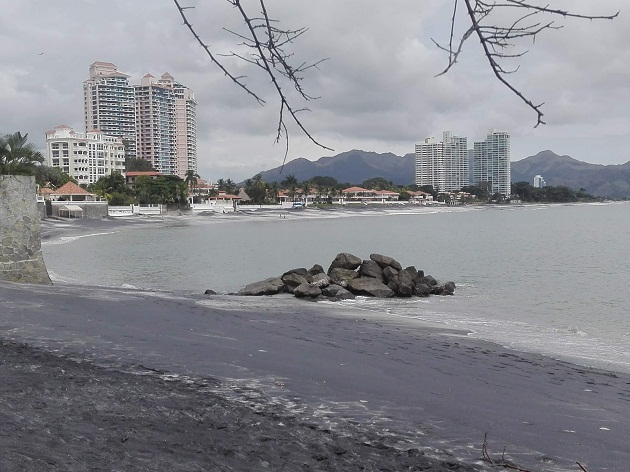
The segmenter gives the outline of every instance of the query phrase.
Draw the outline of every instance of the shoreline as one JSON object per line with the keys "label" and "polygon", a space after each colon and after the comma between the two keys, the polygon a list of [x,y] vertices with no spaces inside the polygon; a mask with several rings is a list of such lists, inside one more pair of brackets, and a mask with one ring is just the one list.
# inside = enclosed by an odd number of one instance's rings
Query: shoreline
{"label": "shoreline", "polygon": [[[252,447],[272,470],[296,470],[305,465],[351,471],[374,460],[393,460],[384,464],[396,471],[413,460],[436,456],[446,462],[430,470],[464,470],[448,463],[479,467],[484,433],[488,433],[490,453],[500,453],[506,445],[509,459],[531,470],[573,470],[577,460],[589,470],[625,470],[630,457],[626,442],[630,437],[630,375],[585,368],[533,354],[516,352],[443,329],[415,326],[349,309],[305,303],[276,303],[269,299],[241,303],[237,297],[172,297],[160,293],[63,285],[46,287],[0,283],[0,310],[5,313],[2,323],[3,360],[1,366],[18,379],[43,374],[50,364],[34,367],[37,356],[47,359],[52,367],[45,383],[6,383],[1,397],[7,412],[24,411],[23,416],[56,427],[55,435],[84,434],[72,428],[93,429],[104,413],[83,392],[85,385],[93,395],[96,384],[109,403],[105,411],[118,411],[104,444],[97,433],[71,448],[96,447],[91,457],[111,453],[110,460],[136,460],[123,448],[131,446],[134,433],[123,432],[119,444],[112,439],[129,421],[146,434],[135,447],[161,455],[162,449],[147,439],[156,434],[135,412],[155,385],[148,383],[129,390],[138,393],[126,408],[123,399],[128,385],[151,378],[174,390],[159,390],[150,416],[155,424],[165,407],[159,402],[174,397],[183,403],[168,408],[167,418],[181,418],[194,410],[200,397],[178,390],[206,382],[204,389],[226,402],[216,409],[233,415],[232,422],[248,415],[269,420],[262,436],[234,436],[230,466],[242,471],[257,467],[245,450]],[[186,434],[169,422],[159,434],[179,445]],[[227,470],[229,463],[214,464],[202,450],[198,470]],[[55,455],[49,441],[33,442],[33,457]],[[25,470],[12,441],[9,470]],[[86,418],[63,419],[70,408],[94,413]],[[52,392],[64,386],[64,377],[72,386],[60,403]],[[295,447],[302,452],[294,457],[284,445],[286,429]],[[209,441],[220,441],[225,428],[214,431],[205,424],[202,434],[215,434]],[[330,448],[315,458],[312,451],[341,444],[346,452]],[[64,464],[48,470],[84,470]],[[5,361],[22,351],[29,354],[20,360]],[[37,431],[39,426],[30,422],[22,431]],[[132,462],[142,470],[152,470],[141,462]],[[317,432],[316,438],[303,439],[307,432]],[[122,396],[116,401],[114,393],[120,389]]]}

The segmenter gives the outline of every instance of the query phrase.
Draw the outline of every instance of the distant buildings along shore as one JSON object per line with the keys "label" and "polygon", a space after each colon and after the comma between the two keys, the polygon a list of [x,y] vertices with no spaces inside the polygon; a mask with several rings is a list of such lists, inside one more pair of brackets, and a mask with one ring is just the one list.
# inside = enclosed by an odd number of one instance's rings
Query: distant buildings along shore
{"label": "distant buildings along shore", "polygon": [[415,183],[420,186],[429,185],[440,192],[448,192],[457,191],[468,185],[485,186],[490,194],[498,193],[504,196],[509,196],[511,188],[510,159],[510,135],[506,132],[491,130],[484,141],[474,143],[473,149],[468,149],[467,138],[454,136],[448,131],[443,132],[443,141],[438,142],[433,138],[427,138],[423,143],[415,145]]}
{"label": "distant buildings along shore", "polygon": [[85,133],[78,133],[70,127],[62,125],[46,133],[46,142],[48,165],[60,168],[82,184],[94,183],[101,177],[116,171],[124,172],[124,158],[128,157],[146,160],[160,173],[177,175],[183,178],[189,170],[197,172],[197,140],[196,111],[197,103],[191,90],[178,82],[167,72],[158,79],[147,73],[138,85],[129,85],[129,76],[118,71],[114,64],[105,62],[94,62],[89,68],[89,78],[83,84]]}

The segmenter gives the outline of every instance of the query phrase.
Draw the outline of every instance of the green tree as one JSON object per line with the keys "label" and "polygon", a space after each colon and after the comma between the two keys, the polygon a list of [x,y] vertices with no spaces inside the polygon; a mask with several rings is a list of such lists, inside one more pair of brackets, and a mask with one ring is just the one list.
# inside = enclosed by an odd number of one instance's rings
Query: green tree
{"label": "green tree", "polygon": [[140,203],[145,204],[167,204],[172,203],[183,204],[187,203],[188,187],[185,181],[176,175],[166,175],[153,178],[147,176],[139,176],[135,182],[135,192]]}
{"label": "green tree", "polygon": [[101,177],[97,182],[88,186],[88,190],[104,198],[112,205],[127,205],[133,203],[134,200],[133,195],[131,190],[127,188],[125,178],[118,172],[114,172],[110,175]]}
{"label": "green tree", "polygon": [[277,203],[280,190],[280,186],[279,186],[278,182],[273,182],[270,186],[269,188],[271,196],[271,197],[275,203],[276,201]]}
{"label": "green tree", "polygon": [[373,190],[389,190],[393,187],[393,183],[391,181],[387,181],[385,178],[379,177],[375,177],[365,180],[361,185],[362,187]]}
{"label": "green tree", "polygon": [[66,183],[71,181],[77,184],[77,181],[58,167],[52,167],[44,165],[40,165],[35,167],[34,173],[37,185],[44,186],[49,184],[56,188],[60,187]]}
{"label": "green tree", "polygon": [[267,188],[260,172],[251,179],[247,179],[245,187],[245,191],[250,198],[251,198],[253,203],[260,204],[264,203],[267,193]]}
{"label": "green tree", "polygon": [[293,186],[297,187],[299,183],[297,179],[294,175],[290,174],[292,175],[288,175],[285,179],[280,182],[281,186],[288,189],[292,186]]}
{"label": "green tree", "polygon": [[127,172],[134,171],[153,171],[155,170],[152,165],[150,161],[144,159],[130,158],[125,158],[125,169]]}
{"label": "green tree", "polygon": [[338,181],[334,178],[329,176],[314,176],[311,180],[311,182],[315,185],[325,187],[335,187],[338,185]]}
{"label": "green tree", "polygon": [[224,190],[229,194],[235,194],[238,192],[238,188],[236,184],[233,180],[229,178],[225,181]]}
{"label": "green tree", "polygon": [[200,177],[194,170],[190,169],[186,171],[185,179],[185,181],[188,186],[190,192],[192,193],[193,189],[197,184]]}
{"label": "green tree", "polygon": [[301,185],[301,189],[304,201],[305,205],[306,204],[308,200],[308,196],[311,192],[312,184],[310,180],[304,180]]}
{"label": "green tree", "polygon": [[411,197],[411,195],[405,190],[401,190],[403,191],[399,192],[399,201],[409,201]]}
{"label": "green tree", "polygon": [[23,135],[19,132],[0,137],[0,175],[34,175],[38,165],[45,161],[41,152],[37,151],[32,143],[28,143],[28,134]]}

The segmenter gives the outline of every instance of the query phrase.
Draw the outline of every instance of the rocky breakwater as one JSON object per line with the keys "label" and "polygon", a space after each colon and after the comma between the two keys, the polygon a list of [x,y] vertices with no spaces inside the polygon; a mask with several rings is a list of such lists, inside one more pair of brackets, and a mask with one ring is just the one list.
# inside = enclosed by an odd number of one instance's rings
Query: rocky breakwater
{"label": "rocky breakwater", "polygon": [[290,270],[281,275],[250,284],[237,293],[250,296],[271,295],[282,293],[291,293],[297,297],[309,299],[352,299],[358,295],[383,298],[440,295],[453,295],[455,288],[455,282],[438,283],[435,278],[412,266],[403,268],[401,264],[393,258],[378,254],[371,254],[369,259],[363,260],[349,253],[339,253],[331,263],[327,272],[318,263],[309,269],[297,268]]}

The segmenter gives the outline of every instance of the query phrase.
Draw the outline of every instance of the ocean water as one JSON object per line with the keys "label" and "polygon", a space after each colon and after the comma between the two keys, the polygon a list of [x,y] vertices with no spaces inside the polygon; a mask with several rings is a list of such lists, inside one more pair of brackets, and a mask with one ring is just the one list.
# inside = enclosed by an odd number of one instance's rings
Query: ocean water
{"label": "ocean water", "polygon": [[522,351],[535,352],[593,367],[630,372],[630,264],[626,253],[630,243],[630,203],[439,208],[399,207],[287,211],[260,211],[238,215],[202,215],[167,219],[160,224],[113,227],[86,235],[48,239],[43,242],[44,258],[54,281],[92,285],[122,286],[200,294],[207,288],[228,294],[251,282],[278,275],[294,267],[310,267],[317,262],[326,268],[338,252],[350,252],[366,260],[374,252],[392,256],[404,266],[413,265],[441,281],[453,280],[457,285],[455,296],[388,300],[361,298],[341,304],[405,319],[419,325],[436,323],[463,330],[473,336]]}

